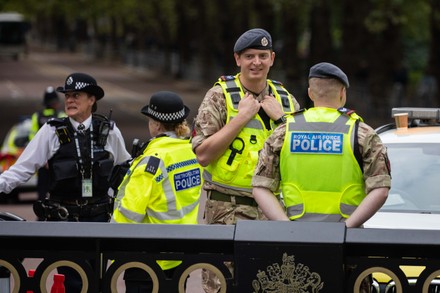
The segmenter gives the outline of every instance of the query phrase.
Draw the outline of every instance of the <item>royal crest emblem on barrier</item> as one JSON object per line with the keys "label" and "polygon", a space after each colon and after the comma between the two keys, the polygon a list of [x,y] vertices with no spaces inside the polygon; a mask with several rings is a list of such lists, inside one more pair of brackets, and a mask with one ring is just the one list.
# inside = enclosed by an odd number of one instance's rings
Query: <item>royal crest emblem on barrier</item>
{"label": "royal crest emblem on barrier", "polygon": [[253,293],[301,293],[310,292],[315,293],[320,291],[324,286],[324,282],[322,282],[319,274],[315,272],[311,272],[308,266],[301,263],[295,263],[295,257],[287,255],[288,254],[284,252],[281,266],[277,263],[267,266],[266,271],[258,270],[257,279],[252,280]]}

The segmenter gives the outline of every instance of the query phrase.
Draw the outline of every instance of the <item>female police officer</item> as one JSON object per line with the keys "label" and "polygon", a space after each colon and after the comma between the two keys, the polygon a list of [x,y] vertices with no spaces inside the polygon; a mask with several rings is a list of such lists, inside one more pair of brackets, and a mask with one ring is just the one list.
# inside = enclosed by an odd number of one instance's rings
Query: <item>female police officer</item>
{"label": "female police officer", "polygon": [[[202,186],[202,169],[197,161],[188,138],[190,131],[185,120],[189,113],[189,109],[183,104],[182,100],[176,93],[164,91],[153,94],[148,105],[142,108],[141,113],[149,117],[149,131],[152,137],[148,144],[143,147],[142,152],[132,163],[131,167],[121,184],[118,195],[116,199],[112,222],[124,223],[157,224],[197,224],[197,220],[201,186]],[[132,268],[127,269],[124,276],[127,292],[151,292],[153,284],[147,273],[140,269]],[[181,263],[177,261],[158,261],[166,276],[171,277],[173,270]]]}
{"label": "female police officer", "polygon": [[[0,192],[8,193],[18,185],[27,181],[37,170],[48,162],[50,175],[49,198],[34,203],[34,211],[40,219],[55,221],[103,222],[109,221],[113,206],[112,199],[109,195],[109,186],[107,178],[113,166],[130,159],[130,154],[126,151],[124,140],[118,128],[105,117],[94,113],[97,109],[97,101],[104,97],[104,91],[92,76],[82,73],[73,73],[66,78],[65,85],[57,88],[58,92],[65,93],[65,112],[68,117],[62,118],[54,118],[43,125],[27,146],[15,164],[0,176]],[[65,285],[67,292],[79,292],[82,285],[78,275],[71,271],[70,267],[59,267],[58,272],[66,276]]]}

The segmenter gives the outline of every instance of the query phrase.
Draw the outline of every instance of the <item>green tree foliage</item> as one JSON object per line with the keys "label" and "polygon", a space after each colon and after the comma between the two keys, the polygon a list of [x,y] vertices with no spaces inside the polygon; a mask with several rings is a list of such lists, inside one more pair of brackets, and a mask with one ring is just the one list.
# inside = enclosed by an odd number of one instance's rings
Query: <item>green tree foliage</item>
{"label": "green tree foliage", "polygon": [[52,0],[44,1],[22,0],[0,0],[0,10],[5,11],[17,11],[26,15],[32,22],[35,39],[43,45],[51,45],[60,50],[85,50],[97,58],[128,59],[140,59],[141,54],[154,54],[154,61],[161,60],[160,72],[178,78],[191,78],[195,71],[200,72],[198,78],[211,83],[221,74],[234,74],[237,70],[233,57],[232,49],[238,36],[251,27],[261,27],[272,33],[277,58],[271,74],[272,78],[284,80],[288,88],[304,103],[308,100],[305,94],[308,68],[316,62],[325,61],[335,62],[345,70],[353,82],[353,91],[371,106],[369,110],[374,110],[377,117],[388,118],[387,110],[395,93],[396,73],[408,69],[409,81],[402,104],[414,102],[407,98],[414,93],[417,83],[427,73],[440,78],[439,52],[440,48],[440,5],[438,0],[367,0],[363,1],[351,0],[253,0],[231,1],[189,0],[184,2],[175,0],[94,0]]}

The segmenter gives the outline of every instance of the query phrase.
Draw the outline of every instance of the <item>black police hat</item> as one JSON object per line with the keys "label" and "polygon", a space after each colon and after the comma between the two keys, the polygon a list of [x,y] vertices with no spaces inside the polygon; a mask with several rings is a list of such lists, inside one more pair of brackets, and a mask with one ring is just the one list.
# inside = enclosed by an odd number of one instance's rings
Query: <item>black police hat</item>
{"label": "black police hat", "polygon": [[104,95],[103,89],[99,86],[97,84],[96,80],[91,76],[87,74],[83,73],[74,73],[69,75],[66,79],[64,88],[61,86],[57,88],[56,92],[67,93],[65,92],[78,91],[85,92],[91,94],[95,96],[97,100],[101,99]]}
{"label": "black police hat", "polygon": [[183,121],[188,115],[190,111],[188,107],[184,105],[181,97],[174,92],[166,91],[160,91],[153,94],[150,99],[149,105],[144,106],[141,110],[141,113],[158,121],[165,123],[178,123]]}
{"label": "black police hat", "polygon": [[237,53],[249,48],[266,50],[272,49],[272,39],[270,34],[266,30],[259,28],[256,28],[249,30],[242,34],[237,40],[234,47],[234,52]]}
{"label": "black police hat", "polygon": [[59,98],[58,94],[57,94],[52,86],[48,86],[50,87],[47,87],[44,93],[43,101],[43,105],[46,106],[50,106],[50,104],[54,101],[58,101],[59,99]]}
{"label": "black police hat", "polygon": [[324,62],[322,62],[315,65],[310,68],[309,77],[309,79],[313,77],[320,78],[334,78],[339,80],[347,88],[349,87],[349,83],[348,78],[344,72],[338,67],[330,63]]}

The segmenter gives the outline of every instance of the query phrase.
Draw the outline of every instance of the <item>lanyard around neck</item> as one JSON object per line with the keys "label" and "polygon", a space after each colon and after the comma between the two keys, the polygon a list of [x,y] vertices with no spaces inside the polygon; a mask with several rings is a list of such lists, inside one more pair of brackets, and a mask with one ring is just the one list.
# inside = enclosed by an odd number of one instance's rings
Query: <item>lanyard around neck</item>
{"label": "lanyard around neck", "polygon": [[[78,137],[78,132],[76,131],[75,130],[74,135],[75,142],[77,153],[79,166],[82,177],[84,180],[84,175],[85,171],[84,166],[84,162],[81,153]],[[91,123],[90,128],[90,159],[91,157],[90,166],[90,180],[92,177],[92,169],[94,156],[93,147],[93,123]]]}

